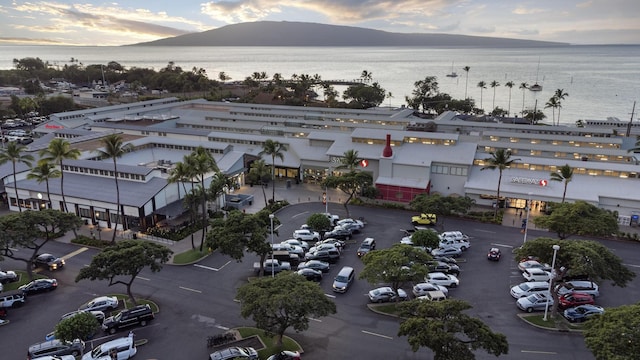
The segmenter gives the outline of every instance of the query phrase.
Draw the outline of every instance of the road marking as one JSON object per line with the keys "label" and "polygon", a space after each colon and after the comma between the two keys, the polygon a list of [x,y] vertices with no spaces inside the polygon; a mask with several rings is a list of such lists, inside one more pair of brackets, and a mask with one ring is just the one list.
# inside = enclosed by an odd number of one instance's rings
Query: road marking
{"label": "road marking", "polygon": [[274,231],[276,231],[281,227],[284,225],[282,224],[279,225],[274,228]]}
{"label": "road marking", "polygon": [[307,319],[318,322],[322,322],[323,321],[319,319],[311,318],[310,317]]}
{"label": "road marking", "polygon": [[82,247],[78,249],[77,250],[72,252],[68,254],[63,256],[62,259],[66,260],[79,254],[89,249],[86,247]]}
{"label": "road marking", "polygon": [[215,325],[216,328],[227,331],[230,329],[227,327],[225,327],[221,325]]}
{"label": "road marking", "polygon": [[336,296],[335,295],[325,294],[326,297],[332,298],[336,298]]}
{"label": "road marking", "polygon": [[216,271],[216,272],[220,270],[218,269],[198,264],[194,264],[193,266],[205,269],[207,270]]}
{"label": "road marking", "polygon": [[559,353],[555,352],[539,351],[521,350],[522,353],[526,353],[541,354],[556,355]]}
{"label": "road marking", "polygon": [[231,263],[230,259],[228,262],[221,266],[218,270],[221,270],[225,267],[230,263]]}
{"label": "road marking", "polygon": [[302,216],[309,213],[308,211],[304,211],[306,212],[299,213],[292,216],[292,218],[296,218],[300,216]]}
{"label": "road marking", "polygon": [[475,229],[473,230],[479,232],[490,233],[494,234],[497,232],[493,231],[486,230],[480,229]]}
{"label": "road marking", "polygon": [[140,276],[136,276],[137,279],[145,280],[146,281],[150,281],[150,279],[148,278],[142,277]]}
{"label": "road marking", "polygon": [[388,336],[371,332],[363,330],[362,329],[362,333],[363,333],[379,337],[391,340],[393,340],[393,338]]}
{"label": "road marking", "polygon": [[491,243],[491,245],[502,247],[513,248],[513,247],[514,246],[510,245],[495,243]]}
{"label": "road marking", "polygon": [[633,267],[640,268],[640,265],[628,264],[624,264],[622,265]]}
{"label": "road marking", "polygon": [[198,290],[185,287],[179,286],[179,288],[185,290],[194,292],[198,293],[202,293],[202,291]]}

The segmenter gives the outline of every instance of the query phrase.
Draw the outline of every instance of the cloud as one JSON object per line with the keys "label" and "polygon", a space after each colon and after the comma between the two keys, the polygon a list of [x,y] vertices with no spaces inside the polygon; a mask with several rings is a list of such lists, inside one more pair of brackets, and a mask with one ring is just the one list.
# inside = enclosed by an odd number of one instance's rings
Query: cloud
{"label": "cloud", "polygon": [[542,13],[547,12],[547,10],[538,8],[526,8],[521,6],[514,9],[512,13],[518,15],[529,15]]}

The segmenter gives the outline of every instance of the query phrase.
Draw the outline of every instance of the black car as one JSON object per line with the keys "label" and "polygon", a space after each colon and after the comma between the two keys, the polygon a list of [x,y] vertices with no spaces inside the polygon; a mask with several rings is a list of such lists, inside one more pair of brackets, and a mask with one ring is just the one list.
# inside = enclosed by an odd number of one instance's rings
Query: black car
{"label": "black car", "polygon": [[501,256],[501,252],[499,248],[491,248],[488,253],[487,255],[487,259],[493,261],[499,261]]}
{"label": "black car", "polygon": [[452,264],[448,264],[443,262],[435,261],[437,262],[432,262],[428,264],[427,265],[429,272],[440,272],[457,276],[460,274],[460,270],[458,266],[459,265]]}
{"label": "black car", "polygon": [[434,256],[433,259],[440,262],[446,263],[451,265],[455,265],[457,264],[457,260],[455,258],[444,256]]}
{"label": "black car", "polygon": [[310,261],[303,262],[298,265],[298,270],[300,270],[306,268],[310,268],[316,270],[318,270],[324,273],[326,273],[330,270],[330,266],[329,263],[317,260],[308,260]]}
{"label": "black car", "polygon": [[335,227],[332,231],[326,232],[325,231],[324,238],[334,238],[340,240],[347,240],[351,239],[352,235],[351,231],[347,229],[339,227]]}
{"label": "black car", "polygon": [[121,329],[134,326],[145,326],[155,318],[153,312],[148,304],[143,305],[138,305],[132,308],[121,311],[117,315],[105,318],[102,324],[102,329],[106,332],[112,334]]}
{"label": "black car", "polygon": [[303,268],[299,270],[298,269],[297,274],[303,276],[308,280],[310,281],[314,281],[318,282],[321,281],[323,276],[321,271],[310,268]]}
{"label": "black car", "polygon": [[305,260],[309,261],[310,260],[317,260],[325,262],[333,263],[337,262],[340,258],[340,252],[337,250],[318,250],[316,251],[307,253],[305,256]]}
{"label": "black car", "polygon": [[64,267],[65,263],[64,259],[59,258],[51,254],[45,253],[39,255],[34,259],[33,264],[34,267],[46,267],[51,271],[60,269],[60,268]]}
{"label": "black car", "polygon": [[56,279],[37,279],[19,287],[19,289],[26,295],[44,292],[52,291],[56,289],[58,284]]}

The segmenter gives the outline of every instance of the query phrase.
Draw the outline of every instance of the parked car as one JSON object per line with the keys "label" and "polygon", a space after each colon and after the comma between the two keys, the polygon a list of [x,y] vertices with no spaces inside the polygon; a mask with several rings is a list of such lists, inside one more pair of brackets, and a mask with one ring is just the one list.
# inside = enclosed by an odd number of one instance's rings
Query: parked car
{"label": "parked car", "polygon": [[538,268],[546,271],[550,271],[551,270],[551,266],[547,264],[543,264],[539,262],[536,260],[523,260],[525,261],[521,261],[518,265],[519,270],[522,271],[532,268]]}
{"label": "parked car", "polygon": [[594,316],[603,314],[606,311],[603,307],[591,304],[584,304],[586,305],[581,305],[571,308],[564,310],[563,314],[566,319],[571,322],[583,322]]}
{"label": "parked car", "polygon": [[352,235],[352,231],[346,228],[338,226],[337,226],[332,230],[324,233],[324,238],[334,238],[336,239],[347,240],[351,239]]}
{"label": "parked car", "polygon": [[415,285],[414,285],[412,289],[413,295],[416,297],[424,296],[428,293],[426,292],[435,291],[441,291],[446,295],[448,295],[448,288],[444,286],[430,283],[419,283]]}
{"label": "parked car", "polygon": [[543,281],[548,282],[551,278],[552,274],[550,272],[543,270],[540,268],[528,268],[530,269],[525,269],[522,273],[522,275],[526,281]]}
{"label": "parked car", "polygon": [[281,243],[286,243],[293,246],[298,246],[302,248],[305,252],[309,250],[310,247],[308,243],[305,241],[294,239],[289,239],[284,241]]}
{"label": "parked car", "polygon": [[335,245],[335,244],[330,243],[326,243],[320,242],[322,243],[315,243],[317,244],[309,249],[309,252],[314,252],[322,250],[326,250],[339,251],[339,250]]}
{"label": "parked car", "polygon": [[133,335],[130,332],[130,336],[115,339],[96,346],[92,351],[87,353],[82,356],[82,360],[103,360],[112,359],[111,354],[115,352],[114,357],[119,360],[129,359],[135,356],[137,352],[137,350]]}
{"label": "parked car", "polygon": [[426,214],[424,213],[416,216],[412,216],[411,221],[411,222],[414,226],[417,225],[435,225],[437,221],[437,217],[436,214]]}
{"label": "parked car", "polygon": [[458,257],[462,254],[462,250],[458,248],[450,247],[446,247],[448,248],[438,248],[431,251],[432,256],[443,256],[454,257]]}
{"label": "parked car", "polygon": [[516,299],[538,293],[548,293],[549,287],[549,282],[524,282],[520,284],[515,286],[510,289],[510,294]]}
{"label": "parked car", "polygon": [[437,261],[443,262],[449,264],[457,264],[457,260],[455,258],[441,255],[437,256],[433,256],[433,259]]}
{"label": "parked car", "polygon": [[365,225],[365,223],[361,220],[356,220],[349,218],[344,219],[340,220],[335,224],[339,226],[349,225],[350,228],[356,229],[358,230],[353,232],[358,232],[363,229],[364,229]]}
{"label": "parked car", "polygon": [[329,244],[334,245],[337,249],[341,251],[345,248],[346,244],[345,241],[334,238],[328,238],[316,243],[316,247],[317,246],[320,244]]}
{"label": "parked car", "polygon": [[463,251],[464,251],[470,247],[471,245],[469,241],[465,239],[447,238],[445,238],[441,236],[440,238],[439,247],[444,248],[448,247],[452,247],[457,248]]}
{"label": "parked car", "polygon": [[298,270],[308,268],[321,271],[321,272],[326,273],[330,270],[330,266],[328,262],[325,262],[317,260],[308,260],[310,261],[303,262],[298,265]]}
{"label": "parked car", "polygon": [[33,264],[34,267],[45,267],[52,271],[60,269],[65,266],[65,260],[57,257],[51,254],[44,253],[39,255],[34,259]]}
{"label": "parked car", "polygon": [[398,292],[394,291],[391,287],[381,287],[369,291],[368,295],[371,302],[377,303],[395,301],[403,301],[408,299],[406,292],[402,289],[398,289]]}
{"label": "parked car", "polygon": [[286,350],[272,355],[267,358],[267,360],[301,360],[300,353],[296,351],[295,352]]}
{"label": "parked car", "polygon": [[595,282],[589,281],[568,281],[558,286],[558,294],[561,295],[574,292],[585,293],[590,295],[595,298],[595,297],[599,296],[599,286]]}
{"label": "parked car", "polygon": [[117,308],[119,303],[117,297],[101,296],[95,298],[84,304],[78,310],[97,311],[113,310]]}
{"label": "parked car", "polygon": [[74,356],[72,355],[48,355],[41,357],[33,358],[30,360],[76,360]]}
{"label": "parked car", "polygon": [[17,288],[22,291],[25,295],[29,295],[44,292],[52,291],[57,288],[58,284],[56,279],[36,279],[32,281]]}
{"label": "parked car", "polygon": [[440,291],[428,291],[426,294],[421,296],[417,297],[418,300],[435,301],[439,301],[446,300],[447,296],[444,292]]}
{"label": "parked car", "polygon": [[459,285],[459,281],[457,277],[453,275],[446,274],[438,272],[428,273],[425,278],[425,281],[433,284],[440,285],[447,287],[456,287]]}
{"label": "parked car", "polygon": [[102,322],[102,329],[106,332],[112,334],[121,329],[134,326],[145,326],[154,319],[154,314],[149,305],[145,304],[143,305],[138,305],[129,309],[125,309],[114,316],[108,317]]}
{"label": "parked car", "polygon": [[104,312],[100,311],[99,311],[98,311],[76,310],[65,314],[61,316],[60,321],[77,315],[81,313],[91,313],[98,321],[101,325],[105,317],[105,316]]}
{"label": "parked car", "polygon": [[458,265],[445,263],[443,262],[435,261],[427,264],[428,270],[430,272],[441,272],[447,274],[451,274],[457,276],[459,276],[460,272],[460,269]]}
{"label": "parked car", "polygon": [[583,293],[579,293],[567,293],[559,297],[559,301],[558,305],[560,309],[565,309],[581,305],[593,305],[595,302],[594,298],[589,294]]}
{"label": "parked car", "polygon": [[34,358],[46,356],[52,356],[71,355],[75,357],[81,355],[85,347],[85,343],[78,339],[72,342],[65,342],[58,340],[51,340],[42,342],[32,345],[28,348],[28,358]]}
{"label": "parked car", "polygon": [[310,260],[317,260],[332,263],[336,263],[340,258],[340,253],[335,247],[334,250],[321,250],[311,251],[305,254],[305,260],[309,261]]}
{"label": "parked car", "polygon": [[487,259],[493,261],[499,261],[501,257],[501,252],[499,248],[495,248],[495,247],[490,249],[487,255]]}
{"label": "parked car", "polygon": [[298,276],[299,275],[304,276],[307,280],[314,281],[318,282],[322,280],[323,274],[322,276],[322,271],[310,268],[303,268],[297,271]]}
{"label": "parked car", "polygon": [[534,294],[524,297],[519,298],[516,303],[518,308],[526,312],[539,311],[545,310],[547,306],[551,307],[553,304],[553,297],[547,295],[542,293],[537,293],[539,294]]}
{"label": "parked car", "polygon": [[250,347],[231,347],[226,349],[220,350],[210,354],[210,360],[228,360],[232,359],[236,360],[243,359],[252,359],[250,360],[258,359],[258,353],[254,348]]}
{"label": "parked car", "polygon": [[376,244],[374,239],[372,238],[366,238],[361,244],[359,248],[357,250],[357,257],[361,257],[365,255],[376,248]]}
{"label": "parked car", "polygon": [[0,308],[21,307],[25,302],[25,295],[22,290],[16,289],[18,290],[12,290],[0,293]]}
{"label": "parked car", "polygon": [[292,237],[297,240],[302,241],[306,241],[317,242],[320,238],[320,236],[318,232],[313,231],[306,229],[298,229],[300,230],[295,230]]}
{"label": "parked car", "polygon": [[0,271],[0,284],[4,284],[17,281],[19,279],[18,278],[17,274],[13,271]]}

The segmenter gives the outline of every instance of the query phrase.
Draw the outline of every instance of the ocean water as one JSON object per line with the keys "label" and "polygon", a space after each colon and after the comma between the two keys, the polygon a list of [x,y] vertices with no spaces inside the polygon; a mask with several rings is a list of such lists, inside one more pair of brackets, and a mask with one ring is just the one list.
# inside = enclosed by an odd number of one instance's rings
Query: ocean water
{"label": "ocean water", "polygon": [[[370,72],[374,81],[393,95],[383,105],[398,106],[406,104],[405,97],[411,95],[415,82],[429,76],[437,76],[440,91],[459,99],[465,98],[465,92],[487,111],[497,106],[515,113],[536,107],[547,115],[546,122],[551,123],[553,114],[552,109],[545,109],[545,104],[558,88],[570,95],[562,102],[560,123],[572,124],[579,119],[603,119],[612,116],[626,121],[630,119],[634,101],[640,100],[640,46],[575,46],[551,48],[422,48],[400,47],[135,47],[0,46],[0,69],[11,69],[13,58],[37,57],[59,67],[69,64],[72,57],[84,64],[104,64],[115,61],[126,67],[163,68],[171,61],[185,70],[202,67],[211,78],[217,79],[220,72],[224,72],[234,80],[241,80],[255,72],[266,72],[269,77],[278,72],[286,79],[295,74],[320,75],[323,80],[351,80],[359,78],[363,70]],[[524,91],[518,88],[522,82],[534,84],[537,80],[544,88],[539,92]],[[445,77],[452,69],[459,74],[457,78]],[[487,82],[487,88],[482,90],[476,85],[481,81]],[[510,80],[516,84],[511,90],[503,85]],[[495,80],[501,85],[493,89],[488,85]],[[470,67],[468,74],[461,69],[466,66]]]}

